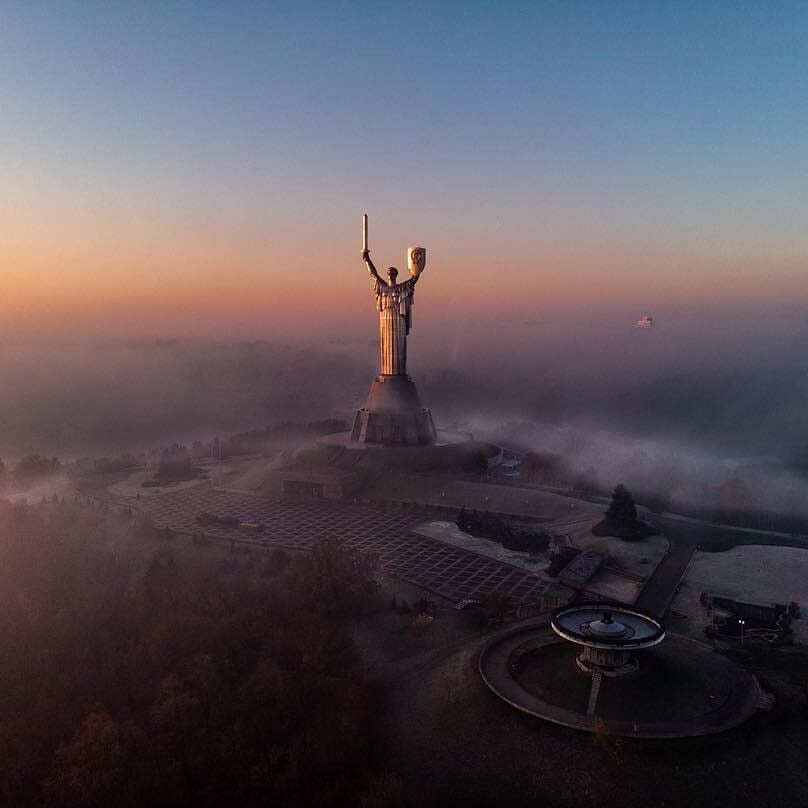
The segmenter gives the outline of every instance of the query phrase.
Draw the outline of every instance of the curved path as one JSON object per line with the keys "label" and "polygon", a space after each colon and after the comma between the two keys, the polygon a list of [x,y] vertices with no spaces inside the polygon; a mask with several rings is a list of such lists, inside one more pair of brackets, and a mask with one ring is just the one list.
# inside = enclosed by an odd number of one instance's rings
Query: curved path
{"label": "curved path", "polygon": [[[682,738],[719,733],[739,725],[752,716],[759,707],[761,691],[754,677],[700,644],[674,634],[667,641],[669,650],[671,641],[678,646],[676,654],[697,677],[703,674],[702,689],[694,698],[714,689],[722,694],[706,710],[690,709],[690,715],[677,720],[659,720],[647,712],[632,719],[603,717],[611,731],[625,737],[650,738]],[[489,640],[480,653],[478,667],[484,682],[499,697],[522,712],[566,727],[593,732],[596,716],[586,716],[586,705],[579,710],[545,700],[525,689],[517,679],[518,655],[545,648],[548,652],[563,643],[547,627],[545,622],[536,622],[502,633]],[[660,691],[657,698],[666,699],[665,691]],[[578,675],[573,666],[569,676]],[[631,687],[628,676],[624,684]],[[553,679],[558,680],[558,674],[554,671]]]}

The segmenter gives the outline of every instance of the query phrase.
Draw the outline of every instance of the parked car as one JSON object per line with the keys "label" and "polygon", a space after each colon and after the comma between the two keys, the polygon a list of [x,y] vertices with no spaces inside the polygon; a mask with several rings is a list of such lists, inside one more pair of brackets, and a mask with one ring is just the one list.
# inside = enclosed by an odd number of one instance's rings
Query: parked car
{"label": "parked car", "polygon": [[266,530],[266,525],[260,519],[253,517],[248,517],[239,522],[239,527],[243,529],[255,532],[262,532]]}

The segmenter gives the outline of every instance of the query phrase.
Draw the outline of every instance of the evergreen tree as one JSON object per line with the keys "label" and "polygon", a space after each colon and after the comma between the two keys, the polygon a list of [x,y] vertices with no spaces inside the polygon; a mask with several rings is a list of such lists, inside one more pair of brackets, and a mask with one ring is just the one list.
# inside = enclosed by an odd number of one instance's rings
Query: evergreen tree
{"label": "evergreen tree", "polygon": [[613,491],[611,502],[605,516],[607,522],[617,527],[634,525],[638,517],[636,506],[631,494],[624,485],[620,484]]}

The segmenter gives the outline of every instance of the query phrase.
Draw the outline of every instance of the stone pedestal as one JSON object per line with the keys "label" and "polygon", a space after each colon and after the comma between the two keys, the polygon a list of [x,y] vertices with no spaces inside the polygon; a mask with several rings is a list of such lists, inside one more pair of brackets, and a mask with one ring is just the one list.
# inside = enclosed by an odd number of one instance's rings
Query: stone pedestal
{"label": "stone pedestal", "polygon": [[372,383],[365,407],[357,411],[350,439],[358,442],[388,445],[429,445],[435,442],[436,432],[429,409],[422,407],[415,385],[407,374],[390,375],[381,374]]}
{"label": "stone pedestal", "polygon": [[587,673],[593,674],[599,670],[606,677],[615,677],[635,672],[638,668],[637,660],[630,651],[618,649],[602,649],[591,647],[585,647],[576,658],[578,668]]}

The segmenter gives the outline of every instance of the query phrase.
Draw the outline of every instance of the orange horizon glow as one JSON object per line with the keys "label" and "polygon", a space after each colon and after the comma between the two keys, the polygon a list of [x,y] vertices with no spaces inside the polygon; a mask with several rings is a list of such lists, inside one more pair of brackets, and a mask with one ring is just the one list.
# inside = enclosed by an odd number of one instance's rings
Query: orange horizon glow
{"label": "orange horizon glow", "polygon": [[[327,240],[309,240],[303,249],[268,238],[245,246],[243,236],[207,238],[205,233],[185,233],[168,243],[150,239],[114,245],[114,238],[92,239],[73,233],[69,242],[52,235],[48,240],[5,243],[0,260],[0,314],[4,331],[69,331],[147,334],[252,333],[273,332],[305,333],[314,317],[325,330],[357,317],[372,318],[370,291],[357,250],[343,237],[331,248]],[[418,316],[452,318],[491,312],[518,317],[527,312],[548,313],[570,307],[654,307],[656,300],[671,305],[705,302],[721,306],[808,302],[799,261],[779,256],[778,272],[756,270],[755,265],[770,264],[767,255],[733,270],[722,257],[658,252],[646,257],[613,247],[534,248],[532,257],[517,254],[517,249],[458,244],[427,245],[428,265],[416,300]],[[404,264],[405,242],[396,255],[386,245],[372,252],[379,265]]]}
{"label": "orange horizon glow", "polygon": [[[19,206],[0,205],[0,332],[104,334],[126,336],[173,335],[304,336],[314,331],[335,333],[348,325],[362,330],[363,317],[372,326],[370,292],[360,254],[360,205],[346,212],[346,204],[332,198],[310,207],[298,200],[281,210],[277,205],[264,216],[202,203],[194,211],[158,204],[151,208],[122,198],[105,207],[101,198],[70,206],[66,198],[52,195],[35,196]],[[664,235],[643,228],[615,233],[597,217],[571,226],[569,216],[542,204],[533,227],[526,211],[506,218],[456,207],[441,213],[415,208],[400,220],[397,208],[378,201],[370,206],[370,249],[379,268],[394,264],[404,268],[407,245],[417,242],[427,246],[427,269],[416,299],[416,317],[442,321],[494,315],[505,320],[578,308],[657,309],[660,305],[720,308],[808,305],[808,286],[804,282],[803,237],[785,241],[774,236],[756,240],[737,230],[733,238],[705,231],[693,233],[676,226]]]}

